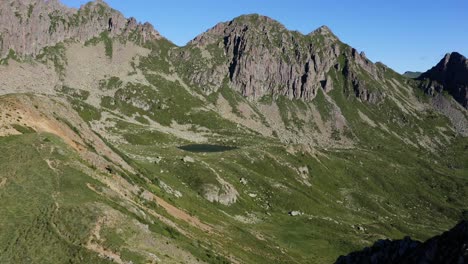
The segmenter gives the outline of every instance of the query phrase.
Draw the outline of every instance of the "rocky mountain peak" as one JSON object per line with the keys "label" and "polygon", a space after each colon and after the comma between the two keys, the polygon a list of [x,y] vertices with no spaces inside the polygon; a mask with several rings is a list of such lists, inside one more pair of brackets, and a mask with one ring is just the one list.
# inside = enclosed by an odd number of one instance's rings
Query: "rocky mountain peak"
{"label": "rocky mountain peak", "polygon": [[[245,96],[253,99],[260,98],[265,95],[282,95],[292,98],[311,99],[315,97],[318,88],[331,89],[331,81],[327,79],[326,73],[335,64],[340,53],[340,45],[335,38],[323,37],[331,32],[325,28],[318,30],[316,34],[304,35],[296,31],[289,31],[284,25],[268,17],[254,14],[239,17],[229,22],[221,23],[199,36],[189,43],[189,47],[193,47],[203,50],[218,50],[221,55],[211,67],[204,67],[191,72],[188,77],[193,83],[210,91],[220,88],[227,76],[230,86]],[[192,55],[186,53],[183,57],[188,60],[193,60]],[[324,35],[318,37],[319,33]]]}
{"label": "rocky mountain peak", "polygon": [[329,34],[327,33],[332,33],[331,29],[327,26],[325,25],[323,25],[314,31],[312,32],[318,32],[325,33]]}
{"label": "rocky mountain peak", "polygon": [[115,36],[122,35],[126,36],[136,32],[140,35],[143,42],[152,39],[157,39],[161,38],[160,34],[149,24],[140,24],[134,18],[128,19],[124,17],[121,13],[111,8],[103,0],[98,0],[85,4],[78,9],[65,7],[59,0],[40,1],[26,0],[16,1],[8,0],[0,2],[0,57],[5,57],[12,50],[21,55],[30,55],[35,56],[45,47],[54,45],[65,40],[71,39],[82,42],[98,36],[103,32],[108,31]]}
{"label": "rocky mountain peak", "polygon": [[339,41],[338,37],[336,36],[328,26],[322,25],[324,26],[322,26],[308,34],[311,36],[315,36],[319,35],[323,36],[327,38],[333,39],[335,41]]}
{"label": "rocky mountain peak", "polygon": [[283,28],[286,28],[281,23],[274,19],[264,15],[253,13],[255,14],[250,14],[242,15],[233,19],[233,20],[229,22],[229,24],[238,23],[248,24],[253,25],[274,25],[279,26]]}
{"label": "rocky mountain peak", "polygon": [[198,36],[188,44],[203,45],[208,44],[216,40],[234,32],[245,32],[245,34],[256,33],[262,32],[267,33],[272,30],[279,30],[281,31],[286,30],[285,26],[273,19],[269,17],[257,14],[251,14],[247,15],[244,15],[237,17],[230,21],[218,23],[218,24],[204,33]]}
{"label": "rocky mountain peak", "polygon": [[467,62],[466,57],[461,54],[457,52],[453,52],[451,53],[447,53],[444,58],[444,64],[447,65],[453,63],[461,63],[461,64],[465,63],[465,67]]}
{"label": "rocky mountain peak", "polygon": [[[205,65],[184,70],[190,82],[209,92],[219,89],[227,78],[230,87],[251,99],[257,99],[267,95],[276,96],[280,95],[293,99],[311,100],[316,96],[319,89],[328,92],[334,88],[333,81],[328,72],[333,68],[339,72],[346,66],[347,77],[351,80],[357,96],[364,100],[376,102],[382,97],[371,95],[364,81],[357,81],[358,74],[352,73],[362,68],[373,78],[378,78],[378,68],[366,58],[364,53],[359,53],[340,41],[326,25],[306,35],[296,31],[290,31],[280,23],[268,17],[255,14],[242,16],[228,22],[220,23],[190,42],[181,56],[185,61],[205,61]],[[193,49],[201,50],[196,54],[205,54],[202,58],[194,56]],[[346,59],[338,59],[343,55]],[[344,61],[351,62],[344,65]]]}
{"label": "rocky mountain peak", "polygon": [[422,87],[427,93],[432,95],[446,91],[453,96],[456,101],[466,108],[468,108],[468,61],[466,57],[456,52],[445,54],[445,57],[434,67],[421,75],[418,79],[422,81]]}

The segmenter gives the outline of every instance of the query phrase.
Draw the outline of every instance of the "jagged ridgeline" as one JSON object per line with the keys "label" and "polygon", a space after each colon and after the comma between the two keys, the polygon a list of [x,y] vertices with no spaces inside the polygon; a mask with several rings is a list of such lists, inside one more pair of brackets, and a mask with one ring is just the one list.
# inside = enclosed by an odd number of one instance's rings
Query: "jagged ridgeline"
{"label": "jagged ridgeline", "polygon": [[[66,7],[57,0],[43,1],[24,0],[18,1],[10,1],[8,0],[1,3],[2,16],[1,29],[2,33],[0,41],[0,55],[4,57],[12,52],[22,55],[37,55],[44,47],[54,46],[58,43],[70,39],[82,42],[87,41],[104,33],[106,29],[112,29],[112,36],[122,36],[143,43],[147,40],[162,38],[150,23],[140,24],[133,18],[127,19],[119,12],[110,8],[107,4],[102,1],[98,1],[87,4],[77,10]],[[112,19],[112,28],[109,28],[109,23]]]}
{"label": "jagged ridgeline", "polygon": [[[252,98],[260,98],[264,96],[285,96],[291,99],[299,99],[310,100],[316,97],[319,89],[327,93],[334,88],[334,80],[339,83],[341,77],[352,85],[349,92],[354,94],[363,100],[375,103],[381,100],[384,95],[375,84],[381,79],[386,70],[384,66],[378,67],[365,58],[364,53],[359,54],[356,50],[343,43],[325,26],[307,35],[288,30],[281,24],[267,17],[256,15],[246,15],[238,18],[230,22],[218,24],[212,29],[196,38],[187,45],[180,55],[183,69],[192,83],[204,89],[215,91],[220,88],[227,77],[232,87],[243,95]],[[206,63],[200,67],[192,67],[201,63]],[[363,79],[369,79],[367,84]]]}
{"label": "jagged ridgeline", "polygon": [[[381,63],[373,63],[362,53],[344,43],[325,26],[306,35],[289,30],[278,22],[260,15],[245,15],[217,25],[180,48],[163,37],[149,24],[125,17],[102,1],[91,2],[78,9],[71,9],[56,1],[5,1],[0,2],[0,183],[0,263],[333,263],[340,256],[374,245],[380,257],[386,258],[380,249],[395,255],[394,248],[419,245],[412,255],[426,252],[423,241],[450,228],[468,216],[468,156],[466,96],[466,58],[456,53],[449,54],[433,69],[413,79],[401,75]],[[340,259],[368,259],[365,250]],[[458,245],[464,240],[449,235],[447,239]]]}

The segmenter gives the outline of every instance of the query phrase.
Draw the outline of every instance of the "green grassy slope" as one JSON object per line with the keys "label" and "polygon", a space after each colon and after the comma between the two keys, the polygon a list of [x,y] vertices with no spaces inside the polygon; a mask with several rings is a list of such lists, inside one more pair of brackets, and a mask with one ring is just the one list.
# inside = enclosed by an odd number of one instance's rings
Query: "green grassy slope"
{"label": "green grassy slope", "polygon": [[[223,226],[223,233],[234,241],[222,246],[237,257],[245,254],[244,262],[255,263],[271,260],[323,263],[329,263],[341,254],[363,247],[382,237],[400,238],[408,234],[419,239],[425,239],[453,225],[461,216],[467,202],[466,168],[466,139],[459,139],[458,144],[465,147],[455,150],[451,148],[441,151],[440,156],[458,157],[458,161],[431,155],[425,152],[408,149],[405,145],[392,145],[377,147],[373,149],[323,150],[323,156],[314,157],[309,154],[290,154],[281,146],[258,138],[248,143],[238,145],[239,149],[221,153],[188,153],[178,149],[179,142],[167,142],[156,135],[146,143],[119,145],[120,149],[127,153],[148,157],[163,156],[160,163],[138,161],[138,165],[144,168],[148,175],[173,187],[183,193],[183,197],[179,198],[167,193],[170,201],[209,222]],[[238,202],[230,207],[219,204],[211,204],[201,198],[200,188],[203,184],[212,183],[216,177],[210,168],[215,169],[228,181],[234,184],[240,195]],[[306,176],[311,186],[304,185],[295,169],[306,165],[309,171]],[[183,164],[179,159],[187,154],[195,158],[196,164]],[[292,217],[287,213],[293,210],[302,211],[304,215]],[[240,184],[241,178],[247,179],[247,185]],[[256,248],[254,252],[245,252],[246,248]]]}
{"label": "green grassy slope", "polygon": [[[0,227],[2,231],[0,235],[0,262],[7,263],[110,263],[96,254],[82,247],[98,214],[98,210],[93,203],[100,200],[98,196],[87,188],[85,183],[100,184],[90,178],[73,165],[79,159],[73,152],[54,136],[46,134],[35,134],[30,134],[0,138],[1,166],[0,179],[4,183],[0,190],[2,205],[0,217]],[[46,159],[57,165],[53,169],[47,165]]]}

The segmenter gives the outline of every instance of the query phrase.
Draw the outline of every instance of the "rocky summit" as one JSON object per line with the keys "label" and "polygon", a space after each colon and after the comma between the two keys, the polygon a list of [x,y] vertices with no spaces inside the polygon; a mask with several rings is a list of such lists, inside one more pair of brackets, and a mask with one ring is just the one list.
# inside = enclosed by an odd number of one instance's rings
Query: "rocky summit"
{"label": "rocky summit", "polygon": [[463,107],[468,108],[468,60],[462,55],[456,52],[448,54],[434,67],[417,78],[423,82],[421,86],[428,94],[433,95],[437,93],[441,93],[444,91],[453,96]]}
{"label": "rocky summit", "polygon": [[[373,93],[366,87],[365,81],[357,79],[357,74],[363,74],[374,80],[379,81],[379,69],[365,57],[365,53],[359,53],[354,49],[343,43],[334,35],[328,27],[324,26],[307,35],[287,30],[283,25],[267,17],[258,15],[246,15],[229,22],[219,24],[193,40],[182,52],[180,58],[189,62],[203,60],[203,51],[212,51],[219,55],[216,61],[209,61],[210,67],[196,68],[189,72],[188,77],[192,84],[202,87],[210,92],[219,88],[227,80],[232,88],[249,98],[257,99],[267,95],[280,95],[292,99],[312,100],[316,96],[319,89],[328,92],[334,87],[332,78],[327,75],[331,68],[342,71],[346,78],[352,83],[355,95],[366,101],[376,102],[383,96],[379,92]],[[193,56],[201,53],[202,58]],[[200,51],[194,54],[193,49]]]}
{"label": "rocky summit", "polygon": [[57,1],[4,0],[0,5],[0,263],[334,263],[466,263],[466,219],[468,215],[468,114],[466,106],[466,58],[454,51],[432,69],[418,77],[401,75],[381,62],[374,63],[362,52],[345,43],[325,25],[307,34],[289,30],[278,21],[257,14],[245,15],[218,24],[183,46],[177,46],[157,32],[151,24],[128,18],[102,1],[93,1],[77,9],[68,7]]}

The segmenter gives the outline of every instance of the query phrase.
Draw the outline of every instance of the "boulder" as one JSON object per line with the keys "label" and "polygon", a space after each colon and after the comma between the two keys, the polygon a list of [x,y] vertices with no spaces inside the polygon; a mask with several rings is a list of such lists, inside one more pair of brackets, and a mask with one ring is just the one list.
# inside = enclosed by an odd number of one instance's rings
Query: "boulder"
{"label": "boulder", "polygon": [[192,157],[186,156],[182,159],[183,162],[188,163],[194,163],[195,161]]}
{"label": "boulder", "polygon": [[290,211],[288,214],[291,216],[298,216],[303,215],[303,213],[299,211]]}

